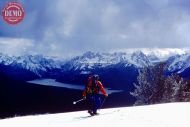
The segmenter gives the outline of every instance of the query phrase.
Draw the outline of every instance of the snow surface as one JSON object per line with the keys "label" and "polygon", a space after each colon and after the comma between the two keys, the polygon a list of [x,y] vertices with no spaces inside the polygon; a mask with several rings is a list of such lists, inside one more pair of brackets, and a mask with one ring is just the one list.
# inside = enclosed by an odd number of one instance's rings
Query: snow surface
{"label": "snow surface", "polygon": [[129,107],[121,108],[117,108],[103,109],[99,111],[101,115],[90,117],[86,111],[73,112],[67,113],[49,114],[29,116],[11,118],[0,120],[0,127],[100,127],[104,126],[113,127],[189,127],[190,125],[189,120],[190,108],[189,110],[190,105],[189,101],[188,103],[174,103],[162,104],[146,106]]}

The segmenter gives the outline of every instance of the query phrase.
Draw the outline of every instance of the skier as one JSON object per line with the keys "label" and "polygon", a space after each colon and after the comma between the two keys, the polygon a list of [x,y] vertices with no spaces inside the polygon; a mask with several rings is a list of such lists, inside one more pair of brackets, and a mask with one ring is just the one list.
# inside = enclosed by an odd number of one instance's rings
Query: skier
{"label": "skier", "polygon": [[87,85],[84,90],[83,93],[83,98],[87,100],[88,106],[89,106],[88,113],[93,116],[93,115],[97,115],[98,114],[97,111],[98,108],[102,108],[99,106],[103,105],[101,103],[100,96],[99,92],[101,91],[101,92],[106,98],[108,95],[105,90],[102,84],[99,80],[99,76],[97,75],[92,75],[90,76],[89,76]]}

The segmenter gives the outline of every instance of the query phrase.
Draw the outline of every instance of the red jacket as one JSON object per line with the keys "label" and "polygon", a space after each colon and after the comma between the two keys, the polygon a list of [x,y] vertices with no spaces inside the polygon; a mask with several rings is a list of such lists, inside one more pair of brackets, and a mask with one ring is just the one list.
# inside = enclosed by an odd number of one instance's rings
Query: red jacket
{"label": "red jacket", "polygon": [[[92,82],[92,77],[89,77],[87,86],[86,87],[83,92],[83,96],[87,96],[85,95],[93,92],[91,90]],[[99,81],[96,82],[98,86],[101,93],[106,96],[107,94],[101,82]],[[96,92],[98,93],[100,91],[97,90]]]}

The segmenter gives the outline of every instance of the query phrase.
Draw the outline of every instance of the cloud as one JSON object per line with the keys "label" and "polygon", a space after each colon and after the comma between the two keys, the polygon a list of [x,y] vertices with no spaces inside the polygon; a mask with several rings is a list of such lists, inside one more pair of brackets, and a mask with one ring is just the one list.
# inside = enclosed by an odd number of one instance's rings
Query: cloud
{"label": "cloud", "polygon": [[0,38],[0,51],[7,54],[12,55],[19,55],[31,53],[32,53],[33,55],[34,51],[30,49],[34,49],[34,44],[32,40],[25,39],[19,38],[21,39],[9,38]]}
{"label": "cloud", "polygon": [[[35,52],[50,55],[69,56],[79,54],[88,51],[107,51],[125,48],[182,48],[190,47],[189,39],[190,29],[190,11],[189,7],[190,3],[188,0],[161,0],[157,1],[153,0],[103,0],[105,1],[99,0],[94,1],[86,0],[57,0],[53,2],[51,0],[41,1],[26,1],[22,1],[26,11],[26,16],[23,22],[17,26],[13,27],[6,24],[0,21],[0,25],[2,26],[2,31],[0,31],[0,36],[2,37],[17,38],[18,40],[24,38],[27,40],[31,40],[30,42],[33,46],[29,46],[24,45],[29,51],[33,52],[33,47],[35,47]],[[4,46],[0,45],[0,49]]]}

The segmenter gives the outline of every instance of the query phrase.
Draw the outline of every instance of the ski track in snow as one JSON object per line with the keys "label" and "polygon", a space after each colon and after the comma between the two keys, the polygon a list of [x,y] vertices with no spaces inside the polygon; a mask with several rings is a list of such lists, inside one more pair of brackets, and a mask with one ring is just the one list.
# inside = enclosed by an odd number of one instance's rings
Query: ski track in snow
{"label": "ski track in snow", "polygon": [[99,111],[101,115],[93,116],[91,117],[86,111],[72,112],[68,113],[50,114],[49,114],[30,116],[19,117],[11,118],[0,120],[0,127],[79,127],[77,126],[84,127],[95,127],[99,126],[120,127],[188,127],[190,126],[188,122],[189,118],[190,111],[189,106],[190,108],[190,103],[170,103],[168,104],[161,104],[146,106],[140,106],[132,107],[103,109]]}

